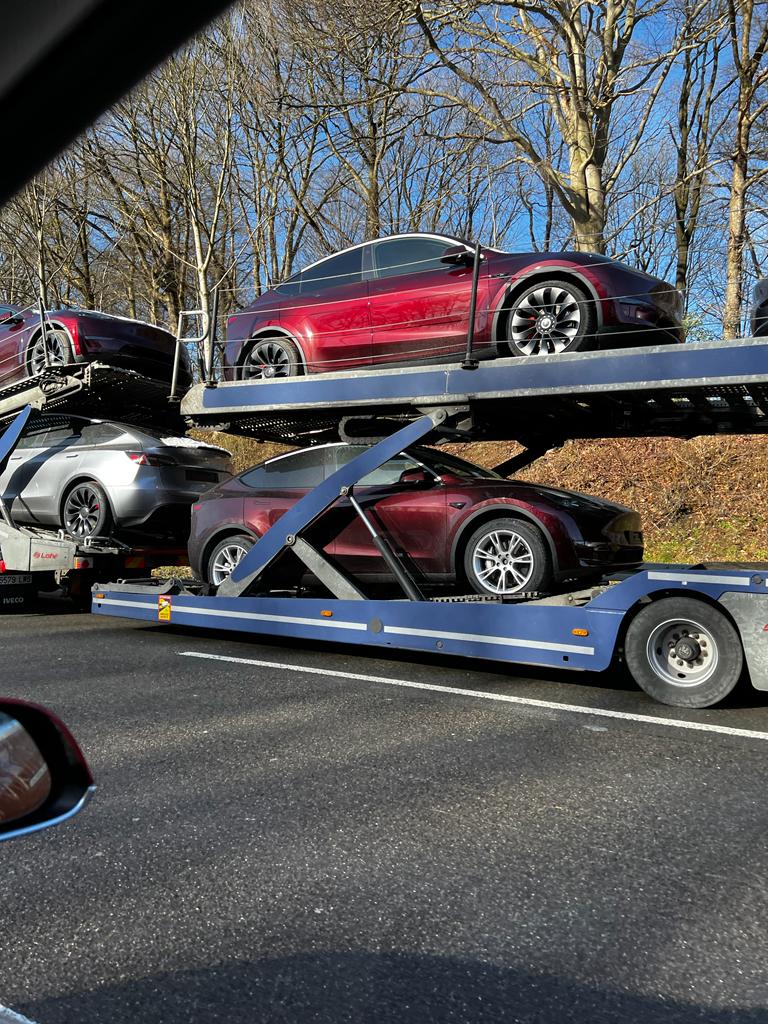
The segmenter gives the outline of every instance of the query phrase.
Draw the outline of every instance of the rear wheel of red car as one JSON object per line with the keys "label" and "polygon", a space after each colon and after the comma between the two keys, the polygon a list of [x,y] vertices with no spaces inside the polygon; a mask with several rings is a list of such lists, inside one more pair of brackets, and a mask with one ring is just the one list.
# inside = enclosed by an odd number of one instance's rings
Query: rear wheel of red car
{"label": "rear wheel of red car", "polygon": [[498,518],[485,523],[472,534],[466,546],[464,556],[464,571],[470,585],[479,594],[501,596],[525,592],[541,592],[549,589],[552,582],[551,560],[542,534],[535,526],[513,518]]}
{"label": "rear wheel of red car", "polygon": [[31,376],[37,375],[49,367],[65,365],[72,362],[71,348],[68,336],[64,330],[49,328],[45,332],[45,339],[42,332],[33,339],[28,346],[26,359],[28,371]]}
{"label": "rear wheel of red car", "polygon": [[595,343],[597,324],[597,312],[594,299],[582,289],[568,281],[553,279],[533,284],[514,299],[507,318],[507,341],[513,355],[528,356],[555,354],[590,349]]}
{"label": "rear wheel of red car", "polygon": [[300,375],[303,371],[301,356],[297,346],[289,339],[283,336],[269,336],[255,339],[244,349],[239,368],[240,380],[254,380],[290,377]]}
{"label": "rear wheel of red car", "polygon": [[67,533],[77,538],[108,536],[113,526],[113,519],[107,496],[102,487],[94,481],[83,481],[76,484],[67,492],[62,505],[62,526]]}
{"label": "rear wheel of red car", "polygon": [[229,577],[234,569],[253,546],[254,542],[252,538],[246,535],[234,535],[223,539],[214,547],[208,559],[206,570],[206,578],[208,583],[218,587],[223,581]]}

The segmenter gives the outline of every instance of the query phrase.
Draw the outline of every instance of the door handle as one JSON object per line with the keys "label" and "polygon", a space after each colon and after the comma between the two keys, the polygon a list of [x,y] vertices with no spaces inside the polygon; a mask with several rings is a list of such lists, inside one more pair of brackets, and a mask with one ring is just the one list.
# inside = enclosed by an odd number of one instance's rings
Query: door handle
{"label": "door handle", "polygon": [[79,453],[67,453],[66,455],[65,453],[65,458],[72,459],[70,458],[75,458],[79,457]]}
{"label": "door handle", "polygon": [[466,504],[466,502],[456,501],[449,502],[450,507],[458,509],[462,509]]}

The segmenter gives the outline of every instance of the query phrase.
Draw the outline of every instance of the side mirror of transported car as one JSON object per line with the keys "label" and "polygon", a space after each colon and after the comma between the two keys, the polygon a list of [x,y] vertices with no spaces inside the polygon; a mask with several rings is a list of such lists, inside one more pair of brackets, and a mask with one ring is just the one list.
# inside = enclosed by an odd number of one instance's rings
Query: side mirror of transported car
{"label": "side mirror of transported car", "polygon": [[441,262],[451,265],[472,264],[474,260],[474,253],[472,249],[464,245],[456,245],[446,248],[440,259]]}
{"label": "side mirror of transported car", "polygon": [[40,706],[17,700],[0,700],[0,840],[27,834],[63,821],[77,813],[85,804],[95,789],[89,768],[76,742],[64,724],[50,712]]}
{"label": "side mirror of transported car", "polygon": [[402,485],[418,486],[422,486],[430,484],[434,482],[434,478],[428,474],[424,469],[418,468],[404,470],[400,475],[398,483]]}

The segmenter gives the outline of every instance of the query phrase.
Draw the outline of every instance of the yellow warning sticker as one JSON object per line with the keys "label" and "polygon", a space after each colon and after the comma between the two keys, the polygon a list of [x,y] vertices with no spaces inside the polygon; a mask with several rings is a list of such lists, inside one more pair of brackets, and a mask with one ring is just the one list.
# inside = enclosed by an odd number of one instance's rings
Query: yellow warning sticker
{"label": "yellow warning sticker", "polygon": [[158,620],[169,622],[171,621],[172,606],[172,600],[170,596],[158,596]]}

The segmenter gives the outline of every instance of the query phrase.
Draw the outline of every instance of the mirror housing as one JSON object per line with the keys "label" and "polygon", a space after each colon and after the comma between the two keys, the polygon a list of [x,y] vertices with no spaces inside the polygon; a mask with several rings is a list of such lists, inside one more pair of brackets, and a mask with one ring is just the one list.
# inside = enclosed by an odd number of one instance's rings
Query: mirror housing
{"label": "mirror housing", "polygon": [[474,251],[469,247],[462,244],[447,247],[440,259],[440,261],[449,265],[471,265],[474,261]]}
{"label": "mirror housing", "polygon": [[402,485],[419,486],[425,486],[433,483],[433,478],[422,468],[405,469],[400,475],[398,483]]}
{"label": "mirror housing", "polygon": [[77,813],[86,803],[94,791],[93,779],[87,764],[76,742],[64,724],[45,708],[19,700],[0,700],[0,840],[28,834],[63,821]]}

